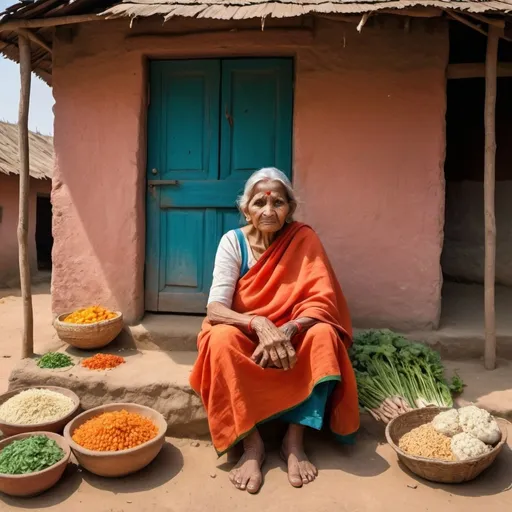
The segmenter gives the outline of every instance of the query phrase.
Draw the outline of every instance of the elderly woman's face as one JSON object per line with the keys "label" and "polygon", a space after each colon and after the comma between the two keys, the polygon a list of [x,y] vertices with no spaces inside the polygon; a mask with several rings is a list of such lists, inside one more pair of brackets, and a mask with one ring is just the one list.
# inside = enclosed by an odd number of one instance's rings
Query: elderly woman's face
{"label": "elderly woman's face", "polygon": [[253,193],[245,213],[248,222],[252,223],[257,230],[267,233],[274,233],[280,230],[284,225],[288,216],[292,213],[285,188],[280,181],[274,181],[269,180],[259,182],[254,188]]}

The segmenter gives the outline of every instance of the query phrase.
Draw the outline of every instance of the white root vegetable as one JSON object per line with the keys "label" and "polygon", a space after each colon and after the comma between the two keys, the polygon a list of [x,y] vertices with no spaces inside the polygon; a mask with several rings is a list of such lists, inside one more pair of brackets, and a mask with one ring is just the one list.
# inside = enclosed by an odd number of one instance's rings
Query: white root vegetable
{"label": "white root vegetable", "polygon": [[403,408],[402,405],[402,398],[397,396],[392,396],[391,399],[395,404],[398,408]]}
{"label": "white root vegetable", "polygon": [[392,410],[397,411],[399,411],[399,407],[395,403],[392,398],[386,398],[383,403],[389,408]]}
{"label": "white root vegetable", "polygon": [[381,421],[381,416],[376,413],[375,413],[373,409],[367,409],[367,410],[374,419],[379,422]]}

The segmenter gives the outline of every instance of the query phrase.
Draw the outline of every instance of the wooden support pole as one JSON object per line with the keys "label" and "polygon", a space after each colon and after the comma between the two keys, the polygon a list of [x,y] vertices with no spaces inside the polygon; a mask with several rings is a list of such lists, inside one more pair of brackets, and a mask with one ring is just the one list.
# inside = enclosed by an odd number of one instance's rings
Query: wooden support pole
{"label": "wooden support pole", "polygon": [[22,358],[31,357],[34,351],[33,336],[33,317],[30,270],[28,248],[29,200],[29,187],[30,183],[29,164],[29,145],[28,118],[30,98],[31,74],[31,53],[29,40],[20,34],[18,40],[20,60],[20,73],[21,85],[19,105],[19,119],[18,124],[20,169],[19,176],[19,218],[17,232],[18,239],[19,265],[21,289],[23,308],[23,319]]}
{"label": "wooden support pole", "polygon": [[495,114],[497,90],[497,70],[498,48],[500,29],[493,25],[489,25],[485,69],[485,111],[484,115],[485,133],[484,188],[485,242],[485,272],[484,276],[485,316],[485,339],[484,362],[486,369],[491,370],[496,367],[496,328],[495,305],[495,279],[496,245],[495,198],[495,163],[496,149],[495,126]]}

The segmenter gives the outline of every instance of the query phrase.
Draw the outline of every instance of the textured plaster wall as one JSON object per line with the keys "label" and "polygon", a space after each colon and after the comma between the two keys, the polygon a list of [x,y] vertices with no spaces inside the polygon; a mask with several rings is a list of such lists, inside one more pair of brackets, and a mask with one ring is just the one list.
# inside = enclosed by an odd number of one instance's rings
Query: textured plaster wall
{"label": "textured plaster wall", "polygon": [[[17,229],[19,210],[19,177],[14,175],[6,175],[0,172],[0,207],[2,211],[2,216],[0,222],[0,286],[16,286],[19,281],[19,271],[18,250]],[[51,180],[39,180],[31,179],[30,186],[29,211],[29,229],[28,238],[30,263],[32,274],[37,270],[37,255],[35,238],[36,226],[36,216],[37,194],[49,194],[51,190]]]}
{"label": "textured plaster wall", "polygon": [[[357,324],[412,328],[436,326],[439,317],[441,280],[440,263],[443,227],[444,181],[442,169],[444,153],[445,74],[448,45],[446,26],[435,21],[414,20],[408,34],[399,20],[391,19],[357,33],[354,25],[318,21],[311,45],[293,48],[287,35],[280,42],[266,32],[255,42],[254,32],[235,36],[238,40],[211,34],[163,43],[147,40],[134,44],[125,40],[127,23],[88,24],[75,31],[58,31],[55,46],[54,74],[56,170],[52,197],[54,206],[53,306],[56,313],[84,303],[99,302],[122,310],[131,323],[143,315],[145,127],[146,57],[171,58],[227,56],[295,56],[296,68],[294,118],[294,179],[302,202],[301,217],[319,231],[350,303]],[[152,26],[136,23],[131,33],[231,26],[191,21]]]}

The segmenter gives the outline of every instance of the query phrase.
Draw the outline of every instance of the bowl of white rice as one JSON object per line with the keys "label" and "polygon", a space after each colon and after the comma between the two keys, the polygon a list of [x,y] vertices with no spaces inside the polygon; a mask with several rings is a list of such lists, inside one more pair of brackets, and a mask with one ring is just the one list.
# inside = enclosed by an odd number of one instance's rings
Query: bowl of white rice
{"label": "bowl of white rice", "polygon": [[50,386],[35,386],[22,388],[0,395],[0,431],[7,437],[23,433],[38,432],[49,432],[60,433],[68,422],[77,414],[80,407],[80,400],[74,392],[65,388]]}

